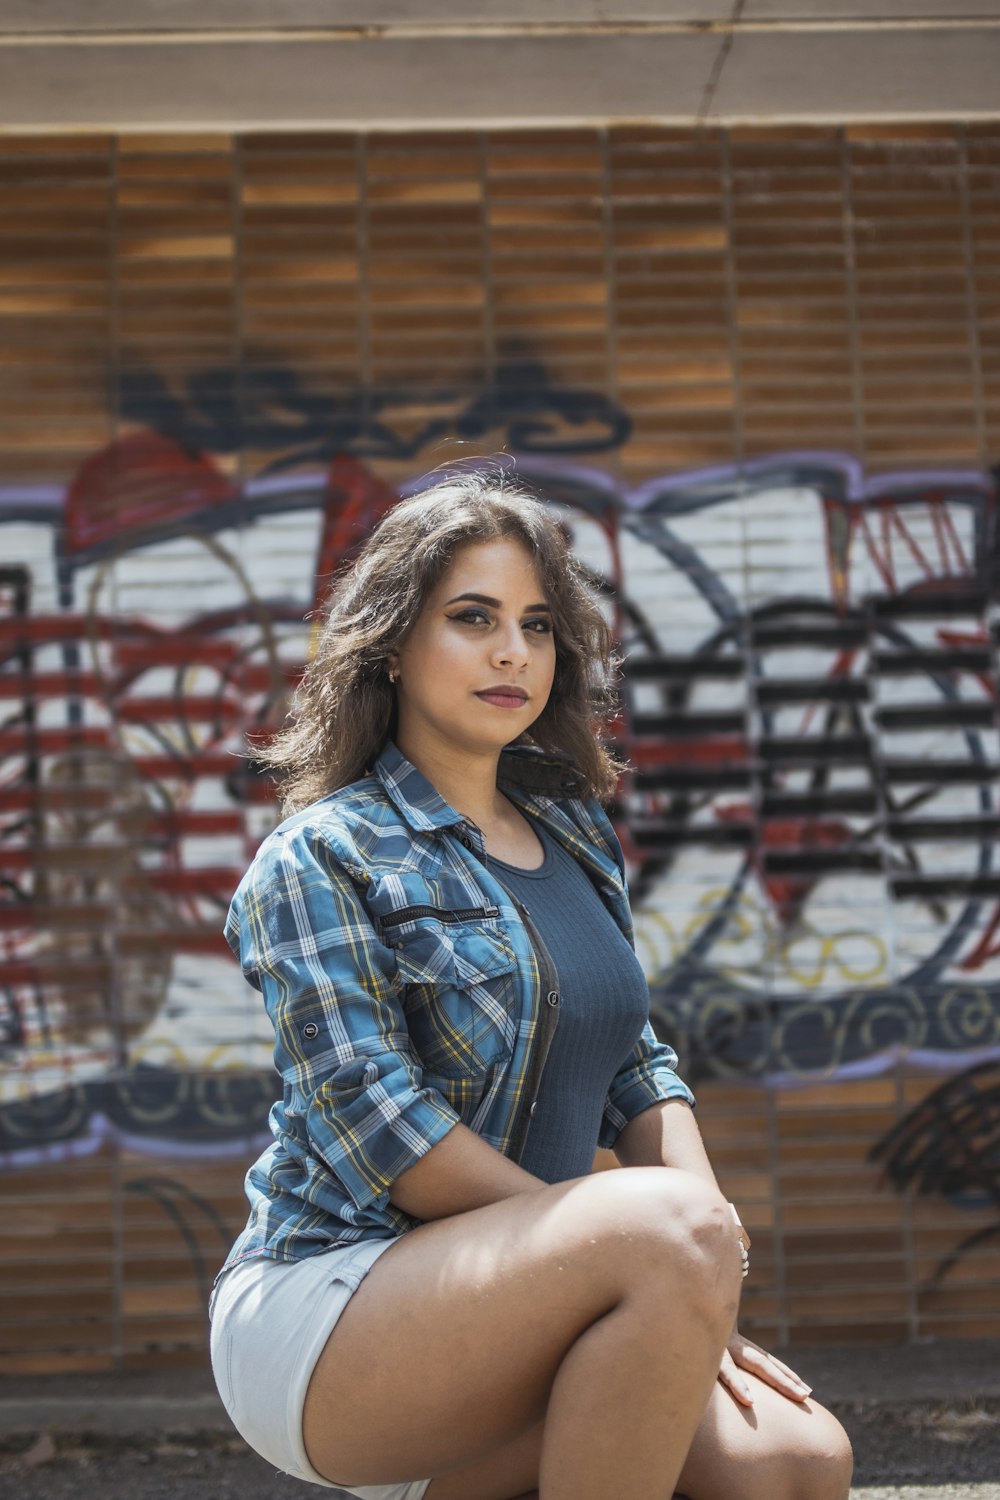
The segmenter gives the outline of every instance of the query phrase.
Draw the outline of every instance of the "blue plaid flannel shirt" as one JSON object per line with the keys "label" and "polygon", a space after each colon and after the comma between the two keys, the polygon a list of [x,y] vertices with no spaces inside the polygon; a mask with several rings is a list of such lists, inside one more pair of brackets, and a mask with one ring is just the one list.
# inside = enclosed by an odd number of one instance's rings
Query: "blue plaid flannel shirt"
{"label": "blue plaid flannel shirt", "polygon": [[[246,1175],[251,1214],[225,1265],[258,1255],[289,1261],[366,1238],[396,1236],[416,1223],[389,1201],[390,1185],[460,1121],[507,1154],[538,1077],[532,1070],[542,999],[539,959],[516,907],[482,861],[482,839],[390,741],[370,775],[286,819],[263,842],[234,897],[224,930],[249,982],[261,991],[275,1032],[275,1061],[284,1089],[269,1118],[274,1140]],[[620,845],[599,803],[577,799],[569,768],[528,747],[504,752],[499,781],[505,792],[581,863],[630,942],[633,936]],[[675,1073],[676,1053],[656,1039],[648,1022],[629,1060],[611,1082],[599,1143],[609,1148],[628,1120],[661,1099],[694,1097]]]}

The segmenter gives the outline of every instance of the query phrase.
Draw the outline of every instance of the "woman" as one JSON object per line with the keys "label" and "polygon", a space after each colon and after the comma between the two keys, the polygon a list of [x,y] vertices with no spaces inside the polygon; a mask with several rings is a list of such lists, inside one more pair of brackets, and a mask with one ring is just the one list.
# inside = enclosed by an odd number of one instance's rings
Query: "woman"
{"label": "woman", "polygon": [[[232,1417],[251,1445],[285,1471],[374,1500],[640,1499],[680,1491],[696,1500],[844,1500],[852,1466],[844,1432],[793,1373],[738,1334],[735,1319],[748,1237],[717,1188],[672,1051],[655,1040],[647,1019],[648,991],[633,952],[620,849],[599,800],[611,794],[617,769],[594,728],[611,712],[611,642],[552,515],[503,476],[466,474],[400,504],[383,520],[335,590],[294,721],[272,748],[293,812],[264,842],[233,900],[226,935],[270,1012],[285,1093],[270,1115],[275,1141],[247,1175],[251,1214],[213,1293],[212,1366]],[[613,1146],[624,1170],[589,1174],[597,1144]]]}

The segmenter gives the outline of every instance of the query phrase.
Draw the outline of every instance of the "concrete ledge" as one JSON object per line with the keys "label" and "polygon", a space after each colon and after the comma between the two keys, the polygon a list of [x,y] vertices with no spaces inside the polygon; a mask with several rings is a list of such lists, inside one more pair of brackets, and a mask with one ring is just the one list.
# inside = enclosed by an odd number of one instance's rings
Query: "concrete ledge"
{"label": "concrete ledge", "polygon": [[155,1433],[235,1432],[220,1399],[214,1391],[188,1398],[166,1394],[130,1395],[124,1390],[100,1395],[42,1395],[32,1398],[3,1396],[0,1384],[0,1436],[43,1431],[95,1434],[105,1438],[123,1438]]}
{"label": "concrete ledge", "polygon": [[[178,1371],[96,1375],[0,1377],[0,1436],[43,1431],[85,1433],[112,1438],[150,1433],[234,1432],[206,1368]],[[849,1405],[894,1406],[1000,1399],[1000,1341],[955,1342],[887,1348],[858,1346],[829,1349],[801,1348],[774,1351],[813,1385],[817,1399],[836,1408]]]}

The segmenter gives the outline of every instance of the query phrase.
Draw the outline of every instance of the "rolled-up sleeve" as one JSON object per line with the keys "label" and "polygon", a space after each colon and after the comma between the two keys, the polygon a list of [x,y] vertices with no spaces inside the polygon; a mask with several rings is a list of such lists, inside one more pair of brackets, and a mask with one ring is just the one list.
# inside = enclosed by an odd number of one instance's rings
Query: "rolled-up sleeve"
{"label": "rolled-up sleeve", "polygon": [[273,835],[262,848],[235,896],[225,931],[250,983],[260,990],[275,1031],[274,1059],[284,1084],[281,1127],[286,1149],[321,1159],[359,1209],[387,1204],[390,1185],[457,1124],[458,1117],[438,1091],[423,1086],[421,1069],[410,1047],[392,950],[382,944],[349,874],[326,832],[306,826]]}
{"label": "rolled-up sleeve", "polygon": [[635,1117],[660,1101],[676,1098],[685,1099],[693,1107],[696,1101],[692,1092],[675,1071],[678,1058],[673,1049],[656,1038],[651,1025],[648,1021],[629,1059],[612,1081],[605,1107],[599,1144],[608,1149],[613,1147],[621,1130]]}

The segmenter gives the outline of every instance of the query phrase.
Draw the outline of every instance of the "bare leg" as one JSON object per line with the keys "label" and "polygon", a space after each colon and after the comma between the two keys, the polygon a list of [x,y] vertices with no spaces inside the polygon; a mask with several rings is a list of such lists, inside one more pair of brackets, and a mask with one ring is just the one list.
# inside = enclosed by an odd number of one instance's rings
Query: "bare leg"
{"label": "bare leg", "polygon": [[677,1489],[691,1500],[731,1500],[735,1494],[742,1500],[848,1500],[853,1463],[851,1449],[846,1433],[833,1415],[812,1398],[800,1403],[789,1400],[752,1374],[743,1372],[755,1400],[752,1408],[743,1407],[719,1384],[714,1388],[677,1483]]}
{"label": "bare leg", "polygon": [[511,1442],[468,1465],[433,1480],[426,1495],[426,1500],[537,1500],[541,1454],[545,1425],[540,1422]]}
{"label": "bare leg", "polygon": [[[847,1500],[853,1463],[849,1441],[839,1422],[816,1401],[792,1402],[749,1373],[745,1374],[756,1398],[752,1409],[742,1408],[720,1384],[715,1384],[677,1483],[678,1492],[692,1500],[817,1500]],[[544,1428],[540,1422],[534,1429],[475,1463],[433,1481],[426,1500],[531,1500],[536,1494]]]}
{"label": "bare leg", "polygon": [[[316,1469],[335,1482],[360,1485],[450,1474],[488,1458],[543,1422],[538,1489],[545,1500],[645,1500],[670,1495],[712,1390],[739,1294],[739,1256],[728,1209],[721,1197],[686,1172],[642,1167],[583,1178],[419,1227],[380,1258],[346,1309],[314,1372],[302,1420],[305,1446]],[[430,1499],[446,1500],[449,1481],[444,1477]]]}

